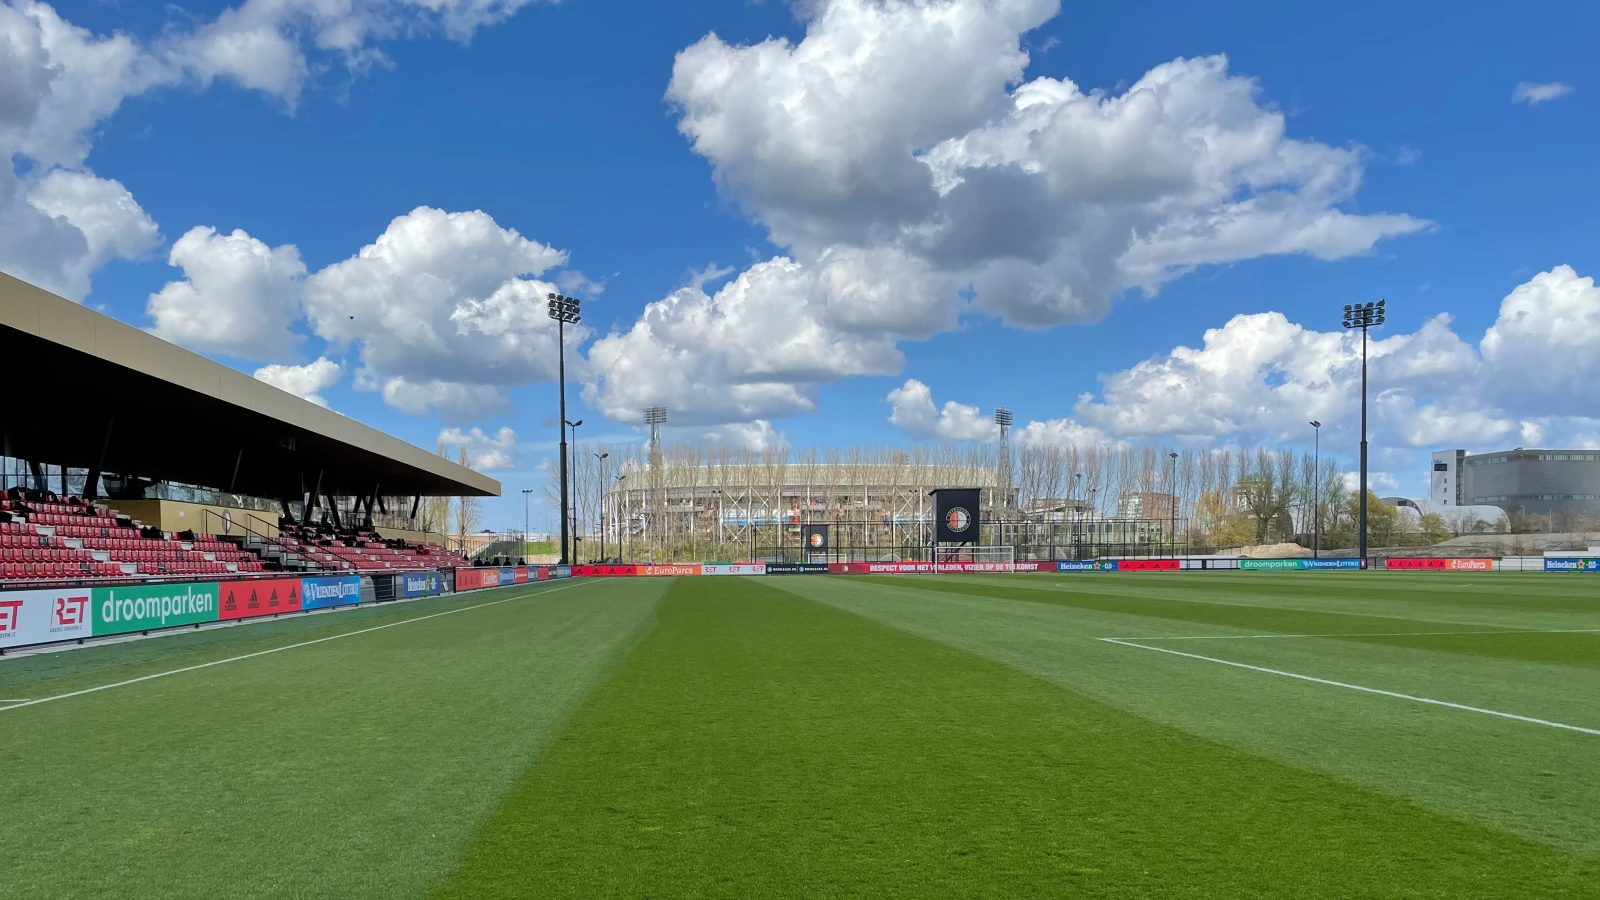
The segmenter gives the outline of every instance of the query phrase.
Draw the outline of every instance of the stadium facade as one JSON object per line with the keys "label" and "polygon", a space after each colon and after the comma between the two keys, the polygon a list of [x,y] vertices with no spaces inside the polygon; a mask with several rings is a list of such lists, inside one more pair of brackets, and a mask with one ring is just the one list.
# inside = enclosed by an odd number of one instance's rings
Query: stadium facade
{"label": "stadium facade", "polygon": [[[804,559],[807,555],[859,560],[921,558],[932,540],[933,504],[928,492],[941,488],[968,487],[981,489],[982,544],[1015,547],[1019,558],[1045,558],[1093,551],[1147,553],[1169,541],[1172,522],[1170,499],[1157,520],[1139,513],[1137,502],[1131,515],[1103,518],[1086,503],[1061,500],[1019,504],[1018,492],[995,467],[896,463],[767,462],[748,464],[628,466],[603,498],[602,529],[610,556],[639,559],[658,553],[696,558]],[[826,554],[812,554],[802,545],[810,525],[830,528]]]}
{"label": "stadium facade", "polygon": [[1509,513],[1538,515],[1571,514],[1600,518],[1600,450],[1514,449],[1473,455],[1458,449],[1432,453],[1430,480],[1430,500],[1439,507],[1495,506]]}

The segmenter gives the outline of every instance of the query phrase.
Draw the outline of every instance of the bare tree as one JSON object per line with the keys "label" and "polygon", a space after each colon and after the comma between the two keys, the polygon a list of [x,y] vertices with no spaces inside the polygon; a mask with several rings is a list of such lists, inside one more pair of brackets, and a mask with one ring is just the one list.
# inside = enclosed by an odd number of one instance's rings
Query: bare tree
{"label": "bare tree", "polygon": [[[463,539],[479,525],[481,506],[479,498],[463,496],[456,502],[456,531]],[[465,468],[471,468],[467,447],[463,446],[459,448],[458,463]]]}

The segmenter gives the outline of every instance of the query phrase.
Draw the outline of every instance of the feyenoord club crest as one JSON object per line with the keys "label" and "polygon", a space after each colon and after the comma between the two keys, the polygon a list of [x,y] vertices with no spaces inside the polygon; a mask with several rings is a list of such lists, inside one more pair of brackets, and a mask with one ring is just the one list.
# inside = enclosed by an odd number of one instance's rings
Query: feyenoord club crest
{"label": "feyenoord club crest", "polygon": [[819,532],[813,532],[809,537],[809,543],[811,547],[820,549],[825,546],[826,541],[824,535]]}
{"label": "feyenoord club crest", "polygon": [[957,507],[948,511],[946,517],[946,524],[949,531],[956,534],[961,534],[966,532],[972,521],[971,516],[967,509],[961,507]]}

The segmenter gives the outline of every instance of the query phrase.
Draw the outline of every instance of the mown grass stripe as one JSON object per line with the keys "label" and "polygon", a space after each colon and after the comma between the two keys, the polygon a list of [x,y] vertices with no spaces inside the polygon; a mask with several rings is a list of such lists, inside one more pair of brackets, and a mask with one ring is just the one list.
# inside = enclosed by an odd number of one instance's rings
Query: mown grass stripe
{"label": "mown grass stripe", "polygon": [[1099,638],[1104,642],[1224,665],[1232,667],[1324,685],[1462,711],[1486,715],[1590,735],[1600,736],[1600,730],[1495,710],[1385,690],[1234,661],[1166,648],[1149,646],[1129,640],[1114,638]]}
{"label": "mown grass stripe", "polygon": [[[1600,642],[1585,630],[1553,631],[1532,640],[1463,641],[1434,633],[1465,631],[1468,627],[1441,622],[1295,608],[1210,602],[1182,596],[1189,586],[1174,579],[1166,589],[1173,597],[1099,593],[1089,581],[1066,588],[935,578],[909,580],[904,576],[868,576],[857,580],[912,590],[933,591],[969,596],[1052,604],[1086,610],[1233,628],[1254,632],[1268,631],[1287,634],[1321,634],[1337,639],[1506,659],[1600,668]],[[1387,586],[1389,580],[1368,580],[1370,587]],[[1021,580],[1042,576],[1010,576]]]}
{"label": "mown grass stripe", "polygon": [[154,673],[138,677],[18,703],[12,706],[0,707],[0,711],[8,711],[129,686],[161,678],[182,674],[324,643],[459,613],[498,605],[538,594],[550,594],[576,585],[564,585],[558,588],[521,594],[493,601],[410,618],[315,639]]}
{"label": "mown grass stripe", "polygon": [[1600,865],[1499,831],[1194,738],[993,662],[749,579],[678,581],[658,611],[657,626],[567,724],[467,848],[460,865],[435,891],[435,897],[1005,897],[1581,897],[1600,889]]}

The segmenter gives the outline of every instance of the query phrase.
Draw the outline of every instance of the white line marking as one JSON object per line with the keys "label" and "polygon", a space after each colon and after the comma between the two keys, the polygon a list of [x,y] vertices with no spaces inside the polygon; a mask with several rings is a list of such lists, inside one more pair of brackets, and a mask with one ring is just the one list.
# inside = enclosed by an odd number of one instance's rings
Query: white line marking
{"label": "white line marking", "polygon": [[9,706],[0,707],[0,712],[7,711],[135,684],[155,679],[313,645],[439,617],[501,604],[522,598],[550,593],[576,586],[585,582],[573,583],[542,591],[536,591],[485,603],[412,618],[326,637],[158,673],[54,696],[25,701]]}
{"label": "white line marking", "polygon": [[1482,708],[1373,688],[1227,660],[1164,648],[1148,646],[1116,638],[1099,638],[1100,641],[1225,665],[1238,668],[1310,682],[1463,711],[1472,712],[1596,736],[1600,736],[1600,729],[1594,729]]}
{"label": "white line marking", "polygon": [[1371,637],[1394,636],[1399,637],[1422,636],[1546,634],[1600,634],[1600,629],[1565,629],[1561,630],[1509,630],[1416,632],[1304,634],[1296,633],[1276,633],[1233,635],[1165,636],[1126,638],[1118,640],[1143,641],[1194,640],[1234,639]]}

